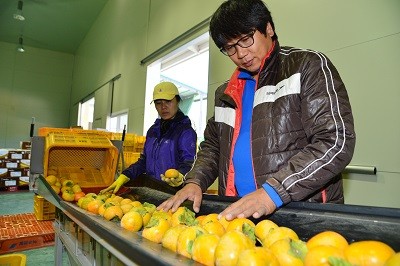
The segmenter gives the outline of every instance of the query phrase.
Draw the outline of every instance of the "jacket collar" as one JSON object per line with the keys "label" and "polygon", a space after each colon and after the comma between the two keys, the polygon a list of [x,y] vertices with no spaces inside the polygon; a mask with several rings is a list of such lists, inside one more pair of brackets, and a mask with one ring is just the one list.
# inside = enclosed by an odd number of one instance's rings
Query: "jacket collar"
{"label": "jacket collar", "polygon": [[[248,78],[248,72],[245,70],[237,67],[231,77],[223,94],[220,99],[223,101],[227,102],[236,107],[238,106],[241,100],[242,95],[245,83]],[[260,69],[260,76],[265,76],[267,71],[269,71],[271,64],[276,61],[276,56],[280,50],[279,41],[275,40],[270,50],[266,55],[263,60]]]}

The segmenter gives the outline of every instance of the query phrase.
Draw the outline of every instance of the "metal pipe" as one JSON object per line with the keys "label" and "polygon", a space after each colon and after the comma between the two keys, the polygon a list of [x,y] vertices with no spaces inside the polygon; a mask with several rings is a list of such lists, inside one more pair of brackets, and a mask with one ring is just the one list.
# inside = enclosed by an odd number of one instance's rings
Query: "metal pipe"
{"label": "metal pipe", "polygon": [[376,175],[377,170],[375,166],[370,166],[352,165],[347,165],[344,171],[346,173],[368,174],[366,175]]}

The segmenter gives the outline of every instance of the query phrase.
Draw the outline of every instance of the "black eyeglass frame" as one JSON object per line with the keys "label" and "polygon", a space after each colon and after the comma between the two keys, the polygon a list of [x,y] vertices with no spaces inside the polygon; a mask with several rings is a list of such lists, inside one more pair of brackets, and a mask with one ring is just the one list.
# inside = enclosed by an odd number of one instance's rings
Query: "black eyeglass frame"
{"label": "black eyeglass frame", "polygon": [[[253,30],[253,31],[247,34],[242,37],[235,43],[231,45],[221,47],[219,50],[220,50],[220,52],[227,56],[232,56],[237,53],[236,47],[237,45],[241,47],[242,48],[247,48],[253,45],[254,43],[254,35],[256,32],[256,30]],[[234,48],[233,51],[233,53],[229,53],[228,50],[232,49],[230,48]],[[251,41],[251,43],[243,43],[243,41]]]}

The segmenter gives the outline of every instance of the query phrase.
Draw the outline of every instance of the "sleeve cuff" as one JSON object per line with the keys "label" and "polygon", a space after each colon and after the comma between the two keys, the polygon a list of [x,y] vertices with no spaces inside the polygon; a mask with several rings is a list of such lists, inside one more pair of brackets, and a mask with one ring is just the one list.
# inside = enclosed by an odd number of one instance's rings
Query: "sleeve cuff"
{"label": "sleeve cuff", "polygon": [[275,190],[275,189],[268,184],[266,183],[265,182],[262,186],[267,193],[275,204],[277,208],[281,207],[283,205],[283,201],[281,199],[279,195]]}

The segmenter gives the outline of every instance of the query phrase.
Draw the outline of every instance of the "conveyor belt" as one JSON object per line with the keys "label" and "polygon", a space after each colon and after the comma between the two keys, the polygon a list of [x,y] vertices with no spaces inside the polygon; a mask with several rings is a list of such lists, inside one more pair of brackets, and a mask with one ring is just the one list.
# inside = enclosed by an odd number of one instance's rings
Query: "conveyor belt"
{"label": "conveyor belt", "polygon": [[[291,228],[305,241],[312,236],[325,230],[334,230],[346,237],[349,242],[364,240],[379,240],[388,244],[397,251],[400,251],[400,209],[350,205],[324,204],[298,202],[291,203],[272,214],[261,219],[270,219],[279,225]],[[156,244],[141,237],[141,232],[131,233],[121,228],[117,223],[109,222],[98,216],[94,215],[79,208],[74,203],[70,203],[60,200],[60,209],[93,233],[101,242],[106,244],[128,261],[142,265],[200,265],[194,261],[174,253]],[[148,202],[158,205],[171,196],[176,190],[162,183],[146,178],[131,183],[134,187],[124,188],[122,196],[136,199],[142,202]],[[204,195],[201,209],[198,215],[213,213],[218,213],[238,199],[231,197],[222,197],[214,195]],[[188,201],[183,204],[191,209],[193,203]],[[260,220],[252,220],[256,223]]]}

